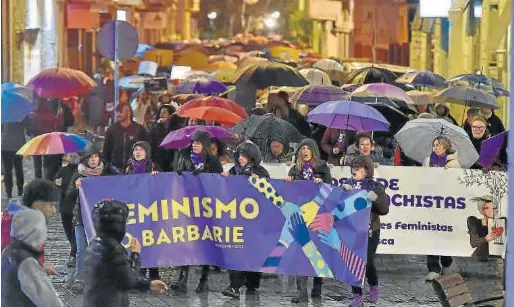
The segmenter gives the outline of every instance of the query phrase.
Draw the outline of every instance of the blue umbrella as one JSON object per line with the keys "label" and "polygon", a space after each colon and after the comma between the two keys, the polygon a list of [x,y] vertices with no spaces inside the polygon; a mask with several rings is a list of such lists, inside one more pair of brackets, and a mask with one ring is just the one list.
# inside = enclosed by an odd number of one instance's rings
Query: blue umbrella
{"label": "blue umbrella", "polygon": [[145,55],[146,52],[154,49],[155,48],[147,44],[139,44],[137,48],[137,50],[134,56],[134,57],[141,58]]}
{"label": "blue umbrella", "polygon": [[401,83],[405,83],[420,87],[428,87],[441,89],[446,87],[445,80],[442,76],[429,71],[412,71],[414,72],[409,72],[399,77],[395,82]]}
{"label": "blue umbrella", "polygon": [[30,112],[35,111],[36,105],[33,101],[33,91],[27,88],[17,84],[11,82],[2,84],[1,109],[1,123],[14,122],[21,122]]}
{"label": "blue umbrella", "polygon": [[487,92],[493,92],[495,96],[500,97],[498,96],[503,96],[508,97],[510,93],[500,81],[496,79],[487,76],[480,73],[473,74],[461,74],[454,77],[446,81],[446,82],[450,84],[454,84],[459,81],[463,81],[468,82],[471,86],[475,86]]}
{"label": "blue umbrella", "polygon": [[201,80],[183,82],[179,84],[175,91],[176,94],[196,94],[217,95],[226,92],[228,89],[224,84],[218,81],[214,80],[200,79]]}

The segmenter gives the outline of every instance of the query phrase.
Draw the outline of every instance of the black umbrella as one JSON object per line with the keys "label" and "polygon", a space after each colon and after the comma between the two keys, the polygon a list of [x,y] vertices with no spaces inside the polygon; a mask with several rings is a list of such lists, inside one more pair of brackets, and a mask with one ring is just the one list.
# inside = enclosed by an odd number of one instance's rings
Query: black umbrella
{"label": "black umbrella", "polygon": [[381,102],[370,102],[365,104],[374,108],[378,111],[387,119],[390,124],[390,132],[396,133],[402,128],[409,119],[406,115],[396,108],[392,107],[391,106]]}
{"label": "black umbrella", "polygon": [[246,66],[240,69],[236,74],[234,83],[241,81],[247,82],[253,84],[260,89],[266,88],[272,86],[284,86],[301,87],[309,84],[309,82],[295,69],[287,65],[274,62],[266,62],[264,63],[257,63]]}
{"label": "black umbrella", "polygon": [[398,77],[396,74],[387,69],[374,67],[367,67],[365,68],[359,69],[352,72],[346,77],[343,83],[346,84],[350,84],[357,83],[361,84],[378,83],[382,82],[386,83],[393,84]]}

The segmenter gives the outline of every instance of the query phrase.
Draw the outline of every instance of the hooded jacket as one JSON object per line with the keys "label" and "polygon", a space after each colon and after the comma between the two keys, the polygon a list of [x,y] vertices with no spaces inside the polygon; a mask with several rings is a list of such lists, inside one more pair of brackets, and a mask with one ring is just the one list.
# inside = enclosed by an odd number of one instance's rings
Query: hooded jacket
{"label": "hooded jacket", "polygon": [[[290,161],[291,161],[292,156],[294,156],[294,150],[291,148],[286,144],[281,142],[284,146],[284,149],[282,153],[278,156],[274,156],[271,150],[271,142],[276,140],[270,140],[268,143],[268,150],[266,154],[264,155],[263,160],[264,163],[284,163]],[[279,142],[281,141],[276,141]]]}
{"label": "hooded jacket", "polygon": [[[455,119],[451,116],[450,112],[450,108],[449,103],[437,103],[435,106],[436,118],[444,119],[451,123],[455,125],[457,125],[457,123]],[[443,115],[441,115],[437,114],[437,109],[440,105],[441,106],[445,108]]]}
{"label": "hooded jacket", "polygon": [[128,208],[123,202],[109,201],[101,201],[94,206],[92,217],[96,234],[90,242],[85,254],[85,286],[82,306],[87,307],[126,307],[130,305],[128,291],[133,290],[145,291],[150,290],[151,282],[140,274],[140,261],[139,254],[132,252],[129,259],[126,251],[121,242],[126,231],[125,227],[128,214]]}
{"label": "hooded jacket", "polygon": [[[377,231],[381,229],[380,216],[383,215],[387,215],[389,212],[389,208],[385,188],[382,184],[377,182],[373,180],[374,174],[374,161],[369,157],[360,155],[352,161],[351,167],[361,167],[365,169],[367,174],[366,180],[370,180],[370,184],[364,188],[369,191],[373,191],[377,196],[376,200],[372,202],[371,212],[370,227],[370,231]],[[348,183],[354,188],[356,187],[357,183],[351,179]]]}
{"label": "hooded jacket", "polygon": [[[247,176],[256,175],[263,178],[269,178],[270,176],[268,172],[264,167],[260,165],[262,160],[260,151],[257,145],[249,141],[245,141],[237,146],[235,153],[235,164],[229,171],[229,175],[238,175]],[[242,154],[248,157],[248,163],[245,167],[241,167],[239,160],[239,156]]]}
{"label": "hooded jacket", "polygon": [[[144,141],[139,141],[134,144],[132,148],[132,154],[134,151],[135,147],[139,146],[140,147],[144,149],[146,153],[146,162],[145,169],[144,173],[149,173],[153,171],[160,171],[157,167],[152,161],[150,157],[151,157],[151,148],[149,143]],[[135,159],[132,155],[132,158],[128,161],[128,165],[126,169],[126,174],[130,175],[135,173],[133,162]]]}
{"label": "hooded jacket", "polygon": [[[299,158],[300,149],[305,145],[310,147],[314,157],[317,161],[313,171],[314,178],[320,178],[324,183],[331,184],[332,180],[330,170],[326,162],[320,158],[320,154],[319,149],[315,141],[307,138],[308,139],[304,139],[299,143],[295,153],[297,162]],[[288,176],[292,176],[294,180],[303,180],[302,174],[302,170],[298,169],[297,164],[294,164],[288,172]]]}
{"label": "hooded jacket", "polygon": [[176,158],[174,166],[174,170],[179,174],[183,172],[193,172],[194,174],[205,173],[222,173],[223,169],[222,165],[218,158],[211,155],[210,152],[211,139],[208,133],[201,131],[197,131],[192,138],[192,142],[197,141],[201,143],[203,148],[202,152],[205,159],[203,166],[196,169],[191,159],[192,145],[179,151],[179,152],[176,156]]}
{"label": "hooded jacket", "polygon": [[127,127],[123,127],[119,122],[112,125],[107,129],[106,134],[103,151],[104,157],[106,162],[120,169],[124,169],[128,161],[132,155],[131,151],[133,144],[139,141],[147,141],[146,129],[138,123],[133,122]]}
{"label": "hooded jacket", "polygon": [[41,211],[30,209],[25,209],[15,215],[12,224],[13,240],[6,248],[3,252],[1,261],[2,269],[2,283],[1,304],[4,306],[29,307],[42,306],[63,306],[57,295],[42,266],[39,264],[37,259],[41,253],[40,248],[47,236],[46,219]]}

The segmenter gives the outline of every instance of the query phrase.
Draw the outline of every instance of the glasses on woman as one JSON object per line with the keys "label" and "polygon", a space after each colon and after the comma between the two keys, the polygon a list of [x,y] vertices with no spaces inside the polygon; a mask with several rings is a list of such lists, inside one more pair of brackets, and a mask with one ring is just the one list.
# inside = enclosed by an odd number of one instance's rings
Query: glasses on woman
{"label": "glasses on woman", "polygon": [[487,128],[484,126],[472,126],[472,130],[473,129],[481,131],[483,131]]}

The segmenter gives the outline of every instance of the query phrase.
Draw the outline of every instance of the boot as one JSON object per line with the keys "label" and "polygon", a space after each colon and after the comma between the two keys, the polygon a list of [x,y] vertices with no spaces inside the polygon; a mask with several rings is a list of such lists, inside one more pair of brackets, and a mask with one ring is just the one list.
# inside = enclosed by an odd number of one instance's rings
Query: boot
{"label": "boot", "polygon": [[313,284],[313,288],[311,291],[311,297],[314,298],[321,298],[322,292],[322,286],[323,282],[322,282],[321,278],[315,277],[314,280]]}
{"label": "boot", "polygon": [[208,285],[208,281],[206,280],[200,280],[198,287],[195,290],[195,292],[199,293],[203,293],[208,291],[209,289]]}
{"label": "boot", "polygon": [[296,279],[298,292],[296,296],[291,299],[292,304],[293,303],[299,303],[308,301],[308,294],[307,287],[308,279],[307,277],[297,276]]}
{"label": "boot", "polygon": [[181,274],[179,280],[177,284],[176,290],[180,292],[187,293],[187,287],[189,275],[189,271],[190,267],[188,266],[183,268],[182,267]]}

